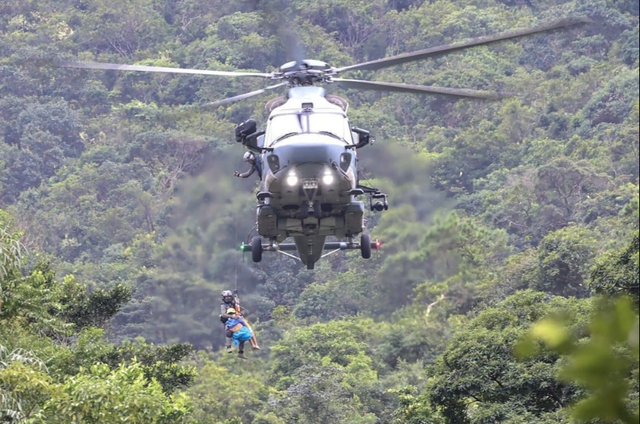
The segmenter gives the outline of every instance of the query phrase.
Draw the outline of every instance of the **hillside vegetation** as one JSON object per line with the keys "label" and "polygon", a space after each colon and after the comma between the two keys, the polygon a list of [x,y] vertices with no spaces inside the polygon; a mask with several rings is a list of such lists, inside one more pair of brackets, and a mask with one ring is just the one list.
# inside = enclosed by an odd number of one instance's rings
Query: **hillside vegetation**
{"label": "hillside vegetation", "polygon": [[[1,0],[0,5],[0,423],[401,424],[465,424],[638,423],[639,36],[637,0],[315,0],[72,0]],[[385,245],[368,261],[353,252],[328,256],[311,271],[291,259],[269,255],[257,265],[237,249],[255,223],[255,181],[234,179],[233,170],[244,168],[241,149],[234,139],[234,125],[251,117],[265,125],[264,103],[276,94],[209,109],[197,105],[265,87],[262,80],[69,69],[51,66],[56,60],[69,59],[200,69],[272,71],[300,54],[338,67],[547,21],[564,16],[588,16],[591,24],[468,50],[376,72],[357,71],[347,77],[516,93],[509,99],[488,102],[327,88],[349,100],[351,124],[371,131],[376,143],[359,152],[362,178],[389,194],[390,209],[382,214],[367,212],[367,229]],[[224,334],[218,318],[221,290],[237,288],[264,349],[244,361],[224,352]]]}

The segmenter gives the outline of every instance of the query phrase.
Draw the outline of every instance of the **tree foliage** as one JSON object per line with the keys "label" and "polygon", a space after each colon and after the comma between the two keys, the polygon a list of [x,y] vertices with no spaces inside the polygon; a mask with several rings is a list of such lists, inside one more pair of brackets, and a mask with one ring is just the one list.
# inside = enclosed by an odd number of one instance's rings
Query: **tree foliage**
{"label": "tree foliage", "polygon": [[584,387],[588,395],[576,403],[572,408],[572,416],[580,422],[588,422],[595,419],[608,423],[636,423],[639,418],[637,397],[629,398],[630,393],[638,392],[638,315],[629,297],[621,297],[614,302],[602,301],[593,315],[588,325],[590,338],[586,343],[581,342],[567,330],[564,320],[557,317],[548,317],[536,323],[521,343],[520,349],[523,355],[530,355],[535,342],[540,339],[550,348],[569,359],[559,371],[559,379]]}
{"label": "tree foliage", "polygon": [[[0,2],[0,209],[0,253],[0,415],[10,422],[131,421],[245,424],[322,423],[554,423],[595,420],[635,419],[637,409],[637,343],[623,337],[638,314],[638,2],[630,0],[446,0],[198,1],[190,0],[4,1]],[[265,87],[256,79],[65,69],[54,65],[69,59],[183,68],[272,71],[297,58],[319,59],[338,67],[538,23],[564,16],[586,16],[592,23],[379,70],[352,72],[344,77],[516,93],[511,98],[490,102],[324,87],[348,100],[351,124],[370,130],[377,143],[358,152],[361,183],[379,187],[389,195],[391,208],[382,215],[366,211],[366,228],[384,247],[365,262],[354,251],[325,257],[312,272],[290,258],[267,257],[256,265],[235,249],[247,238],[255,218],[255,181],[232,178],[242,156],[233,140],[233,127],[252,116],[265,126],[264,96],[209,109],[201,104]],[[246,314],[263,346],[246,363],[220,351],[225,337],[218,316],[220,291],[238,288]],[[513,344],[530,331],[545,342],[525,361],[513,356]],[[620,303],[599,304],[599,296],[629,296],[633,306]],[[562,349],[550,342],[556,335],[568,335]],[[558,308],[560,318],[543,320]]]}
{"label": "tree foliage", "polygon": [[638,278],[639,272],[639,239],[637,231],[628,245],[614,252],[609,252],[598,259],[595,265],[592,269],[589,284],[592,290],[599,294],[603,294],[614,297],[620,295],[625,295],[630,297],[637,305],[639,300],[638,290],[639,284]]}
{"label": "tree foliage", "polygon": [[[508,298],[494,307],[488,308],[479,313],[464,330],[457,333],[435,367],[429,398],[432,404],[440,408],[446,422],[475,423],[490,421],[499,422],[513,419],[519,414],[531,415],[539,419],[544,415],[566,407],[580,395],[577,388],[569,384],[563,384],[555,379],[561,364],[559,356],[550,352],[542,352],[526,362],[519,362],[513,352],[514,346],[532,324],[543,317],[555,307],[578,312],[578,316],[589,308],[588,301],[569,300],[531,291],[524,291]],[[580,332],[580,322],[572,323],[574,332]]]}

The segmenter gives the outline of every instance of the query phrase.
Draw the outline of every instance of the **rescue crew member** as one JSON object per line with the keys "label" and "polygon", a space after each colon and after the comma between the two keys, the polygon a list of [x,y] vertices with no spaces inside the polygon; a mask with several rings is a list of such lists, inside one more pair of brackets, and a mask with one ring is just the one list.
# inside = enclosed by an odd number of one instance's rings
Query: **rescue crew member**
{"label": "rescue crew member", "polygon": [[262,179],[262,167],[260,159],[252,152],[246,151],[243,157],[244,161],[248,163],[250,167],[246,172],[242,173],[238,172],[239,171],[234,171],[234,176],[242,178],[246,178],[250,177],[253,173],[257,171],[259,178]]}

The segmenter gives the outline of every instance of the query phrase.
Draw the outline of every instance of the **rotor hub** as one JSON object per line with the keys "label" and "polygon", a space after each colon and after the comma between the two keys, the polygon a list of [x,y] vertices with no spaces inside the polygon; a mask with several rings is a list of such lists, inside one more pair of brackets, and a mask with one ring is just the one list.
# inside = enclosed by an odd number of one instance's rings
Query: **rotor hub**
{"label": "rotor hub", "polygon": [[331,76],[335,74],[335,68],[333,68],[326,63],[318,60],[305,59],[301,61],[294,61],[286,63],[280,67],[280,71],[276,78],[281,79],[285,79],[293,86],[297,86],[312,85],[316,83],[327,82],[331,82]]}

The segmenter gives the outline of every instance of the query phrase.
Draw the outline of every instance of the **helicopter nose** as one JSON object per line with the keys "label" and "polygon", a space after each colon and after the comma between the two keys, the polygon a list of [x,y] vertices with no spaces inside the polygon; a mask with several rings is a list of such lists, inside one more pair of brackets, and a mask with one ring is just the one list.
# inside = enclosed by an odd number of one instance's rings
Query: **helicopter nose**
{"label": "helicopter nose", "polygon": [[340,189],[340,187],[346,180],[340,177],[343,175],[330,166],[319,164],[311,164],[307,163],[290,167],[289,169],[285,170],[280,178],[284,185],[289,190],[300,187],[303,189],[311,189],[313,190],[320,189],[327,192],[332,192]]}
{"label": "helicopter nose", "polygon": [[281,168],[292,165],[302,164],[306,163],[329,164],[340,161],[340,156],[345,150],[345,144],[339,140],[335,140],[325,135],[309,134],[302,134],[275,144],[273,153],[279,157],[279,164]]}
{"label": "helicopter nose", "polygon": [[280,154],[281,159],[284,155],[290,164],[315,163],[329,163],[335,154],[334,150],[339,150],[332,145],[314,144],[309,143],[308,145],[291,146]]}
{"label": "helicopter nose", "polygon": [[317,163],[314,167],[313,165],[304,165],[293,167],[286,173],[285,182],[290,186],[295,186],[304,181],[309,180],[313,180],[327,186],[333,185],[336,181],[337,174],[329,167],[323,167],[318,169]]}

